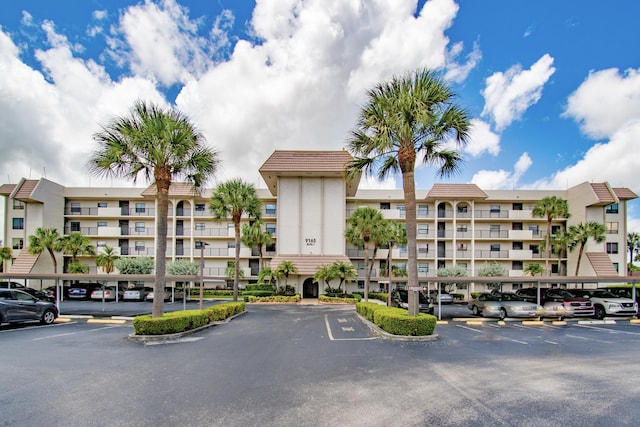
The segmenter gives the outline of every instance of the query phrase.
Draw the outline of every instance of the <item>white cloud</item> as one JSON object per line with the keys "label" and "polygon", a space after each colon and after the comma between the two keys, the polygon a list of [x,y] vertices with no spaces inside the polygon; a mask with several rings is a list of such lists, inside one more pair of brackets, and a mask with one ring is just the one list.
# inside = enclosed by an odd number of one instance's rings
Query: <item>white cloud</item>
{"label": "white cloud", "polygon": [[485,99],[485,106],[482,113],[483,116],[489,116],[495,123],[496,130],[500,131],[507,127],[515,120],[519,120],[528,108],[540,99],[544,85],[556,70],[552,65],[554,60],[550,55],[545,54],[527,70],[523,70],[519,65],[515,65],[505,72],[496,72],[486,80],[486,87],[482,93]]}
{"label": "white cloud", "polygon": [[464,152],[469,154],[474,157],[477,157],[486,152],[494,156],[498,155],[500,151],[500,136],[497,134],[491,131],[489,124],[479,119],[471,119],[471,129],[468,143],[464,149]]}
{"label": "white cloud", "polygon": [[108,13],[107,10],[95,10],[92,15],[93,15],[93,18],[97,20],[102,20],[108,17]]}
{"label": "white cloud", "polygon": [[522,154],[514,165],[514,169],[512,172],[500,169],[501,170],[481,170],[475,173],[471,180],[471,182],[479,186],[480,188],[493,190],[504,189],[512,189],[518,187],[518,182],[522,175],[528,170],[532,163],[530,156],[526,152]]}
{"label": "white cloud", "polygon": [[640,70],[629,69],[622,76],[617,68],[612,68],[596,72],[592,71],[578,89],[569,96],[566,109],[563,116],[572,118],[579,123],[583,132],[590,137],[596,139],[609,137],[630,121],[637,120],[640,116]]}
{"label": "white cloud", "polygon": [[456,58],[461,54],[463,47],[462,41],[454,44],[448,52],[447,57],[447,61],[446,72],[444,76],[445,80],[459,83],[467,79],[470,72],[475,68],[482,58],[482,54],[478,42],[474,43],[472,52],[467,55],[467,63],[456,63]]}

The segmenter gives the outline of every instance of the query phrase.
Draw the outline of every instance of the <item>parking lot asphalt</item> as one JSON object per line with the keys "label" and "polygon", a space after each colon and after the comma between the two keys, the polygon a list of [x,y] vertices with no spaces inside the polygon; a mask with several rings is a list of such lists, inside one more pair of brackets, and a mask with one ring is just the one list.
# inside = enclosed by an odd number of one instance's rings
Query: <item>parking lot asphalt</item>
{"label": "parking lot asphalt", "polygon": [[[152,301],[114,301],[70,300],[60,301],[58,306],[61,318],[69,317],[73,318],[78,317],[108,318],[117,317],[131,318],[139,315],[150,314],[152,309]],[[164,312],[195,309],[199,308],[199,300],[193,298],[192,300],[169,302],[164,302]],[[232,300],[228,299],[220,299],[210,300],[208,299],[203,301],[203,306],[207,307]]]}

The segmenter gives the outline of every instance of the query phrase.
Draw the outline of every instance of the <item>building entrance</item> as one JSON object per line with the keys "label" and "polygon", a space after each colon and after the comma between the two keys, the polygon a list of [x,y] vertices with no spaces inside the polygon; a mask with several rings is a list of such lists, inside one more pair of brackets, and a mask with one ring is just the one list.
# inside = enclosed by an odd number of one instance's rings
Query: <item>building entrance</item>
{"label": "building entrance", "polygon": [[314,283],[312,278],[307,278],[303,283],[303,289],[302,298],[316,298],[319,296],[318,289],[318,283]]}

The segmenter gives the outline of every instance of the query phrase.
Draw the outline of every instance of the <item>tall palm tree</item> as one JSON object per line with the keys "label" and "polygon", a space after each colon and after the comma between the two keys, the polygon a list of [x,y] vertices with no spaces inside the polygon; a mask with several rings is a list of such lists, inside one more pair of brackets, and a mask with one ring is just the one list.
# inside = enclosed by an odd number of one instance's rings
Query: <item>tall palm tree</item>
{"label": "tall palm tree", "polygon": [[252,249],[255,245],[258,249],[260,270],[264,268],[263,248],[273,242],[272,234],[268,231],[262,229],[262,221],[257,220],[249,224],[243,224],[242,229],[241,242]]}
{"label": "tall palm tree", "polygon": [[85,236],[77,232],[73,232],[60,238],[60,248],[63,253],[71,256],[71,264],[76,264],[78,255],[95,256],[95,250],[90,240]]}
{"label": "tall palm tree", "polygon": [[569,209],[568,202],[565,200],[556,196],[548,196],[537,202],[531,214],[535,217],[546,218],[547,224],[544,249],[545,247],[545,271],[549,273],[549,256],[551,248],[551,240],[552,236],[551,229],[553,221],[560,218],[569,218]]}
{"label": "tall palm tree", "polygon": [[588,221],[588,222],[570,226],[568,232],[570,234],[571,238],[568,249],[573,250],[577,247],[579,248],[578,259],[576,265],[575,275],[578,275],[582,257],[584,252],[584,249],[589,239],[593,239],[597,243],[602,243],[606,238],[606,230],[603,224],[593,221]]}
{"label": "tall palm tree", "polygon": [[238,300],[238,286],[240,255],[240,233],[241,229],[240,225],[242,216],[244,214],[251,218],[259,219],[261,214],[261,201],[257,196],[254,186],[239,179],[233,179],[218,185],[215,189],[211,197],[209,207],[215,220],[219,222],[227,218],[231,217],[234,225],[235,237],[235,245],[234,284],[233,288],[234,302]]}
{"label": "tall palm tree", "polygon": [[53,264],[54,273],[57,273],[57,261],[54,253],[61,251],[60,242],[61,237],[56,228],[46,228],[40,227],[35,230],[34,234],[28,237],[29,244],[28,247],[28,252],[32,254],[39,254],[45,251],[49,253],[51,259]]}
{"label": "tall palm tree", "polygon": [[8,261],[12,259],[12,249],[9,247],[0,247],[0,268],[1,266],[0,271],[4,272],[4,267],[5,261]]}
{"label": "tall palm tree", "polygon": [[205,145],[204,137],[183,113],[173,109],[165,110],[151,103],[136,101],[128,116],[114,118],[106,125],[102,127],[102,131],[94,135],[94,140],[98,143],[98,147],[89,160],[89,168],[94,174],[131,179],[135,182],[141,173],[148,181],[155,184],[157,209],[156,220],[156,243],[154,295],[152,317],[161,317],[163,313],[166,261],[168,200],[170,186],[173,180],[180,178],[192,183],[196,192],[217,171],[219,163],[218,153]]}
{"label": "tall palm tree", "polygon": [[640,233],[636,232],[629,232],[627,235],[627,248],[629,252],[628,275],[631,275],[633,262],[635,261],[635,253],[640,250]]}
{"label": "tall palm tree", "polygon": [[[566,253],[569,248],[569,245],[572,239],[571,235],[568,231],[560,230],[555,233],[550,240],[551,247],[550,251],[557,257],[558,275],[566,275],[566,271],[563,267],[562,260],[563,256],[566,256]],[[546,241],[543,241],[542,246],[544,248],[546,244]]]}
{"label": "tall palm tree", "polygon": [[373,264],[374,260],[370,258],[370,251],[382,240],[388,235],[388,221],[384,219],[382,213],[377,209],[369,207],[360,207],[353,212],[347,220],[347,228],[345,231],[345,238],[350,244],[364,247],[365,270],[364,293],[364,300],[368,302],[368,296],[370,284],[371,272],[370,264]]}
{"label": "tall palm tree", "polygon": [[[408,245],[408,287],[418,287],[416,232],[416,204],[414,171],[418,160],[425,164],[437,166],[439,176],[448,176],[458,171],[461,163],[461,153],[451,148],[450,142],[459,148],[467,143],[470,126],[469,114],[454,102],[456,96],[452,89],[431,70],[422,69],[377,85],[368,91],[366,103],[362,109],[348,148],[354,158],[347,168],[348,175],[353,176],[363,170],[368,176],[376,171],[380,180],[393,173],[401,172],[405,208]],[[417,296],[409,292],[409,314],[418,315]]]}

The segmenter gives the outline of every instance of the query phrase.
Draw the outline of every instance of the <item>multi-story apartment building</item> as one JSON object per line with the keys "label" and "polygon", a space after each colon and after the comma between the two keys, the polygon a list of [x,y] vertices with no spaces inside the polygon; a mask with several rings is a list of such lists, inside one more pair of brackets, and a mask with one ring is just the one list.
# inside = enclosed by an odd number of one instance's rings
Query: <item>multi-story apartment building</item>
{"label": "multi-story apartment building", "polygon": [[[613,188],[607,183],[584,183],[564,190],[484,190],[473,184],[436,184],[430,189],[417,190],[417,260],[420,280],[426,283],[435,279],[437,268],[462,265],[470,276],[476,276],[485,263],[500,263],[505,269],[515,289],[528,263],[545,264],[542,244],[547,234],[584,221],[598,221],[606,226],[606,240],[602,243],[588,242],[578,276],[626,275],[626,202],[638,196],[627,188]],[[404,223],[404,204],[402,190],[358,190],[360,177],[346,179],[343,166],[352,158],[346,151],[275,151],[259,169],[267,187],[256,190],[263,203],[262,217],[266,230],[272,233],[274,243],[264,250],[265,259],[274,267],[286,259],[297,266],[298,274],[287,279],[304,297],[315,296],[324,291],[311,279],[318,266],[336,261],[351,261],[358,270],[360,279],[351,288],[361,287],[364,274],[364,249],[348,244],[344,238],[347,218],[358,207],[369,206],[380,210],[387,219]],[[63,234],[78,232],[90,238],[98,251],[105,246],[117,248],[122,257],[155,256],[155,188],[123,188],[65,187],[46,179],[32,180],[23,179],[16,184],[0,185],[0,195],[5,197],[4,227],[5,245],[13,247],[13,258],[8,273],[51,273],[52,267],[48,256],[31,256],[25,249],[29,236],[39,227],[55,227]],[[207,206],[212,189],[205,189],[197,195],[188,184],[176,183],[171,185],[166,261],[181,258],[197,262],[204,257],[204,275],[231,283],[225,272],[235,256],[234,231],[231,219],[216,223]],[[570,217],[557,219],[547,231],[546,219],[533,217],[532,211],[537,202],[548,196],[556,196],[569,201]],[[257,249],[242,246],[240,254],[244,283],[256,281],[260,266]],[[552,258],[550,275],[574,275],[578,253],[574,251]],[[382,247],[377,251],[372,277],[372,291],[388,282],[386,275],[389,248]],[[391,257],[394,266],[403,267],[407,262],[407,246],[393,246]],[[93,274],[100,274],[92,258],[80,257]],[[69,262],[68,257],[58,254],[62,266]]]}

